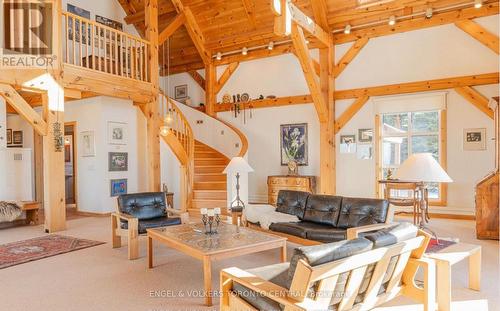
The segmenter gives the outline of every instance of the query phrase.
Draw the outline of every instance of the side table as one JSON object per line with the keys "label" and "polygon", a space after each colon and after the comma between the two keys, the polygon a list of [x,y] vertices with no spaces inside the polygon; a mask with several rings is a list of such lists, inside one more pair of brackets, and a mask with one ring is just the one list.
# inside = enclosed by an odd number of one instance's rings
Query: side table
{"label": "side table", "polygon": [[480,290],[481,266],[481,246],[477,245],[462,243],[457,243],[435,253],[431,253],[425,254],[425,257],[432,259],[436,262],[437,282],[437,296],[438,310],[448,311],[451,310],[451,267],[455,264],[463,260],[468,258],[469,276],[469,288],[478,291]]}

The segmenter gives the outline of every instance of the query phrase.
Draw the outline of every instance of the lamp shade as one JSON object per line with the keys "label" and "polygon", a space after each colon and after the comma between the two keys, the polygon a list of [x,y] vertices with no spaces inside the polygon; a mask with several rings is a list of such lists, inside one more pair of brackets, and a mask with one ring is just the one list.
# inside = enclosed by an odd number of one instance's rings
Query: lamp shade
{"label": "lamp shade", "polygon": [[397,170],[393,178],[406,181],[448,183],[453,182],[453,181],[445,171],[430,153],[417,153],[411,155]]}
{"label": "lamp shade", "polygon": [[230,162],[224,170],[223,172],[224,174],[228,174],[230,172],[245,173],[252,172],[254,171],[243,157],[233,157]]}

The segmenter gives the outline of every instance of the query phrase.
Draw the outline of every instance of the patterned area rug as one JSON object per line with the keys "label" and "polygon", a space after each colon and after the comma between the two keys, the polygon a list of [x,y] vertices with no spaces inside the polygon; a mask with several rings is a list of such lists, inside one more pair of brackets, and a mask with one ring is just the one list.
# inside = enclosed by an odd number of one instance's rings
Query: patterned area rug
{"label": "patterned area rug", "polygon": [[49,257],[74,251],[103,244],[104,242],[95,241],[75,238],[67,236],[53,234],[45,236],[6,244],[0,245],[0,269],[1,269]]}

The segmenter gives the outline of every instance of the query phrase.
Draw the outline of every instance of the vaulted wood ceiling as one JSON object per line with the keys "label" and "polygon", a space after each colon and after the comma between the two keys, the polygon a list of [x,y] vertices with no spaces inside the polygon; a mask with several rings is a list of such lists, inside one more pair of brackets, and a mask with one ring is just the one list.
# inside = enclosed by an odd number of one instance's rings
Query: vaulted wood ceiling
{"label": "vaulted wood ceiling", "polygon": [[[313,9],[326,7],[328,25],[338,43],[356,40],[356,32],[368,31],[372,32],[381,31],[390,32],[396,30],[400,22],[420,19],[424,20],[423,12],[428,8],[432,8],[434,12],[435,25],[445,23],[437,20],[440,14],[455,12],[458,19],[463,13],[464,7],[472,8],[473,0],[405,0],[379,1],[375,4],[359,6],[357,0],[297,0],[291,1],[310,17],[314,16]],[[218,52],[226,53],[239,50],[244,47],[250,48],[267,45],[270,41],[283,42],[290,38],[278,37],[273,32],[273,13],[271,9],[271,0],[181,0],[185,7],[189,7],[193,13],[206,41],[206,47],[213,56]],[[203,68],[203,63],[185,27],[181,27],[170,37],[170,73],[180,72]],[[118,0],[127,14],[126,23],[134,25],[141,35],[144,33],[144,0]],[[159,0],[159,30],[163,30],[174,19],[177,14],[174,6],[170,0]],[[494,14],[498,14],[498,1],[484,1],[484,6],[475,17]],[[165,60],[168,52],[167,43],[159,49],[161,65],[167,66]],[[398,25],[387,27],[387,21],[392,14],[398,18]],[[350,36],[343,35],[343,29],[348,23],[354,28]],[[314,46],[314,39],[310,37],[311,45]],[[492,5],[486,9],[487,2]]]}

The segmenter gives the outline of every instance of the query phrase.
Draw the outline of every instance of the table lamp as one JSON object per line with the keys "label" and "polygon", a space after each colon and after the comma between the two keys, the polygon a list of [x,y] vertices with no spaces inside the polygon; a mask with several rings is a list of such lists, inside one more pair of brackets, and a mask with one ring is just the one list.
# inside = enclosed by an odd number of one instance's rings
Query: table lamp
{"label": "table lamp", "polygon": [[253,170],[247,162],[243,157],[233,157],[230,162],[224,170],[223,173],[227,175],[231,173],[236,173],[236,190],[237,194],[235,200],[231,202],[230,206],[230,210],[238,212],[242,211],[245,206],[243,201],[240,198],[239,193],[240,187],[239,183],[240,173],[244,173],[253,172]]}

